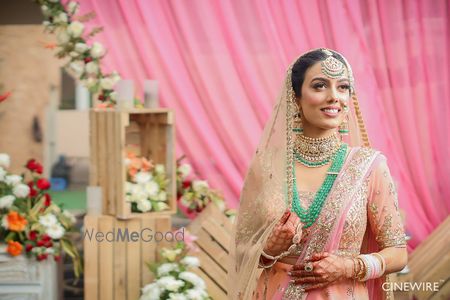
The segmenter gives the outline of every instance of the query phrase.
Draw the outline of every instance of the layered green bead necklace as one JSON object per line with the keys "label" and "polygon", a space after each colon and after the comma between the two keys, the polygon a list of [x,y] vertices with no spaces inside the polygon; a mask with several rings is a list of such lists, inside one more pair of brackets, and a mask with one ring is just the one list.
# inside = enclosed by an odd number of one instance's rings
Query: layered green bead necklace
{"label": "layered green bead necklace", "polygon": [[[327,172],[327,175],[323,183],[316,194],[314,199],[309,207],[305,210],[301,205],[301,204],[297,188],[297,184],[295,172],[295,161],[293,168],[293,193],[292,210],[297,214],[304,225],[303,228],[308,228],[316,221],[321,211],[327,197],[344,163],[347,151],[348,145],[341,142],[339,147],[328,160],[327,162],[332,161],[332,163]],[[299,156],[294,153],[294,158],[302,164],[311,164],[311,167],[318,167],[317,163],[304,160],[299,161]],[[327,163],[321,162],[323,166]]]}

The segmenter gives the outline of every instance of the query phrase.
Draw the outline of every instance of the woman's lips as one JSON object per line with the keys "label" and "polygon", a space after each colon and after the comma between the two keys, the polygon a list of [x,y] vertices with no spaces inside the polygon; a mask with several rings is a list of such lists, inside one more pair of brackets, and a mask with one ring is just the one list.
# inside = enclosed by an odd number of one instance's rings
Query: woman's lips
{"label": "woman's lips", "polygon": [[320,110],[327,116],[332,117],[337,117],[339,115],[340,109],[338,108],[324,108]]}

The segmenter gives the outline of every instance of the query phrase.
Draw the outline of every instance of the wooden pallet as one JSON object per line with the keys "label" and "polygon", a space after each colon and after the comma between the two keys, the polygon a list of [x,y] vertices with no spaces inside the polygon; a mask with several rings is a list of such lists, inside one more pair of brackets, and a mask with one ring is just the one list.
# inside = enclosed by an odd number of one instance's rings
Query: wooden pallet
{"label": "wooden pallet", "polygon": [[408,264],[414,279],[414,282],[429,282],[433,283],[437,282],[439,285],[439,291],[435,292],[429,291],[415,291],[414,294],[417,299],[450,299],[450,234],[450,217],[446,217],[448,218],[443,222],[414,250],[410,256]]}
{"label": "wooden pallet", "polygon": [[228,248],[232,230],[232,224],[222,212],[213,204],[209,204],[205,209],[187,228],[190,233],[198,237],[194,244],[201,250],[190,254],[196,256],[200,259],[200,268],[194,272],[203,278],[206,283],[208,292],[212,298],[216,300],[227,299],[227,270],[229,263],[229,253]]}
{"label": "wooden pallet", "polygon": [[130,203],[125,202],[125,193],[126,169],[124,159],[131,146],[136,154],[152,160],[156,164],[164,164],[169,178],[169,183],[167,193],[169,197],[168,204],[170,208],[166,211],[144,213],[145,215],[160,214],[176,214],[176,169],[175,146],[174,112],[167,109],[140,109],[124,111],[111,109],[91,109],[90,114],[90,186],[102,186],[103,213],[125,219],[144,215],[139,213],[132,213]]}
{"label": "wooden pallet", "polygon": [[[91,239],[83,232],[84,242],[84,300],[137,300],[140,295],[140,289],[154,279],[153,275],[148,269],[145,263],[156,262],[159,258],[159,253],[162,247],[170,247],[171,243],[164,240],[160,242],[147,241],[150,237],[159,236],[156,232],[164,232],[171,231],[171,216],[159,216],[126,220],[119,220],[114,217],[104,215],[96,216],[86,215],[84,221],[84,232],[108,232],[128,229],[129,235],[133,232],[142,232],[145,240],[139,239],[135,241],[117,241],[109,242],[103,239],[100,243],[93,235]],[[112,240],[112,234],[108,234],[108,240]]]}

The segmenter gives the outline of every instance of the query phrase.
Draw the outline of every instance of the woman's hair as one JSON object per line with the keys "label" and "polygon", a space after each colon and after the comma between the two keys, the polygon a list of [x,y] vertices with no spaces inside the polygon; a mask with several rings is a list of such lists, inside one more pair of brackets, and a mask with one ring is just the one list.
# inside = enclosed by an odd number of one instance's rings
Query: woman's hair
{"label": "woman's hair", "polygon": [[[305,76],[306,71],[313,65],[318,62],[323,61],[329,56],[319,49],[307,53],[298,58],[294,64],[292,68],[292,74],[291,76],[292,86],[296,97],[301,97],[301,91]],[[333,55],[332,56],[340,61],[345,65],[347,64],[344,59],[336,52],[332,51]]]}

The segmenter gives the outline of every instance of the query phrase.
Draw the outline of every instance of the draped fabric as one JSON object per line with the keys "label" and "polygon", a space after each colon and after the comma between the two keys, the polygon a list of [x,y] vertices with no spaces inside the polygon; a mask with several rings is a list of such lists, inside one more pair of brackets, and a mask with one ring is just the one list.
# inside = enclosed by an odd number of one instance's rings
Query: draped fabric
{"label": "draped fabric", "polygon": [[312,48],[326,47],[338,50],[349,60],[354,72],[362,111],[373,147],[385,153],[398,188],[399,205],[406,213],[407,231],[413,236],[410,244],[414,247],[430,233],[449,213],[450,185],[445,184],[450,173],[450,161],[446,158],[449,147],[450,78],[449,73],[449,1],[400,1],[326,0],[306,1],[240,0],[222,1],[192,0],[188,1],[128,0],[80,0],[82,12],[94,11],[97,17],[86,26],[103,26],[104,31],[94,38],[107,46],[108,53],[104,60],[104,68],[118,70],[124,79],[134,79],[140,96],[144,79],[154,79],[159,81],[161,105],[176,110],[178,154],[186,154],[200,176],[207,179],[213,187],[222,189],[229,205],[236,208],[245,175],[265,123],[268,119],[287,66],[300,53]]}

